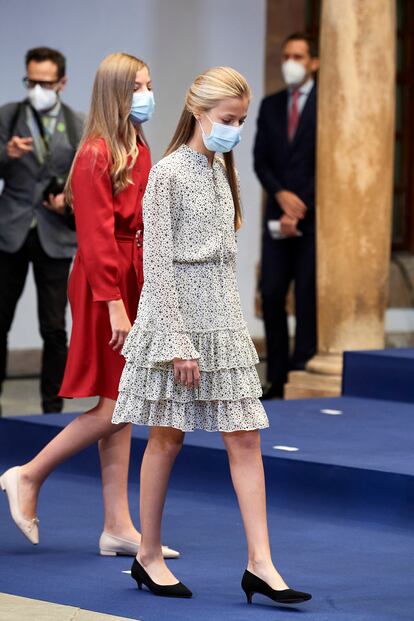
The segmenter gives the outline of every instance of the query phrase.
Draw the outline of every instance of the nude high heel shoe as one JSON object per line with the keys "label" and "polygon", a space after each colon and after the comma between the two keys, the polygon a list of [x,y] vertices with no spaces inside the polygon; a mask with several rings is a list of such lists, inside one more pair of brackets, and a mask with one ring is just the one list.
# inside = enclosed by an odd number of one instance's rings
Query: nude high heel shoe
{"label": "nude high heel shoe", "polygon": [[[136,556],[140,545],[134,541],[118,537],[102,531],[99,542],[100,555],[105,556],[115,556],[119,555],[128,556]],[[179,558],[180,554],[178,551],[171,549],[167,546],[162,546],[163,557],[169,559]]]}
{"label": "nude high heel shoe", "polygon": [[30,519],[24,517],[20,508],[19,499],[19,491],[20,467],[16,466],[6,471],[0,478],[0,484],[1,488],[7,495],[11,516],[16,525],[32,544],[37,545],[39,542],[39,529],[38,527],[39,521],[37,517]]}

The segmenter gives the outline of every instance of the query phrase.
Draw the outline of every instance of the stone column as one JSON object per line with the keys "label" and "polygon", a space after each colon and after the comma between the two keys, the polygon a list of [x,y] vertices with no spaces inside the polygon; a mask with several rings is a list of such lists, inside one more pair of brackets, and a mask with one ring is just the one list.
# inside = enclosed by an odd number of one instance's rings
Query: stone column
{"label": "stone column", "polygon": [[384,347],[384,324],[390,256],[394,131],[395,66],[395,46],[396,28],[394,0],[322,0],[318,110],[317,199],[317,292],[318,314],[318,353],[308,364],[306,372],[291,372],[286,389],[286,398],[334,395],[340,394],[343,351]]}

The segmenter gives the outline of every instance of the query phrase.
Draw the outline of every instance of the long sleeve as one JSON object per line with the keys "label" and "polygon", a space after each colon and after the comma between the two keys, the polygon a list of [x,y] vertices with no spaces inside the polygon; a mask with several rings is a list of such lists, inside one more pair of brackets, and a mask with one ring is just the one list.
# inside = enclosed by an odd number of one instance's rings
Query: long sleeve
{"label": "long sleeve", "polygon": [[195,348],[187,331],[180,311],[173,264],[174,246],[171,216],[171,205],[174,189],[173,184],[166,171],[155,168],[151,171],[143,203],[144,235],[144,287],[147,304],[146,308],[150,329],[155,331],[163,346],[155,348],[158,352],[155,356],[154,362],[168,362],[174,358],[189,359],[199,359],[199,353]]}
{"label": "long sleeve", "polygon": [[115,238],[115,228],[112,186],[110,177],[108,156],[90,147],[81,151],[77,157],[73,174],[72,183],[74,202],[74,208],[79,252],[92,292],[94,302],[121,299],[119,284],[120,276],[118,268],[119,259],[117,244]]}
{"label": "long sleeve", "polygon": [[[275,175],[270,163],[268,135],[269,135],[266,119],[266,113],[265,102],[262,102],[259,113],[257,125],[257,130],[254,148],[254,165],[255,171],[263,187],[269,195],[274,196],[276,192],[283,190],[282,185]],[[274,144],[272,148],[278,148]]]}

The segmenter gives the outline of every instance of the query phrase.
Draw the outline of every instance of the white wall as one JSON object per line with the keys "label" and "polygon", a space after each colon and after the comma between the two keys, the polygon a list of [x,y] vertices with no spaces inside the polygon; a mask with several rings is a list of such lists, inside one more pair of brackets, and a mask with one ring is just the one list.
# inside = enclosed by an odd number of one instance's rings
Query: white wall
{"label": "white wall", "polygon": [[[259,250],[260,189],[252,169],[252,144],[258,106],[262,96],[265,30],[265,0],[133,0],[12,0],[0,0],[0,104],[23,98],[24,53],[30,47],[46,45],[60,49],[67,56],[69,82],[63,99],[77,110],[87,111],[92,81],[97,65],[104,56],[115,51],[126,51],[143,58],[150,65],[157,104],[156,114],[145,130],[152,148],[153,160],[159,159],[172,133],[182,108],[185,91],[196,74],[213,65],[231,65],[246,75],[254,94],[242,141],[236,155],[241,178],[242,194],[245,213],[245,224],[239,236],[239,282],[243,305],[250,331],[254,335],[262,334],[262,324],[253,314],[254,272]],[[10,335],[10,348],[29,348],[39,346],[34,285],[30,274]]]}

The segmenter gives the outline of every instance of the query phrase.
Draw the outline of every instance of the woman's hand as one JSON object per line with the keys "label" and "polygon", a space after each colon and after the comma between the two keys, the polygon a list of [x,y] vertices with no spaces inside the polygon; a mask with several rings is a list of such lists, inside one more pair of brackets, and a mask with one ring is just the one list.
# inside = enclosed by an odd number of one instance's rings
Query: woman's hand
{"label": "woman's hand", "polygon": [[109,317],[112,331],[112,337],[108,344],[115,352],[120,352],[123,346],[125,340],[131,328],[131,324],[126,312],[124,304],[122,300],[107,301],[109,313]]}
{"label": "woman's hand", "polygon": [[200,383],[200,373],[199,366],[197,360],[186,360],[175,358],[173,361],[175,382],[179,383],[188,388],[198,387]]}
{"label": "woman's hand", "polygon": [[144,230],[140,229],[136,231],[136,244],[138,248],[143,247],[143,231]]}

